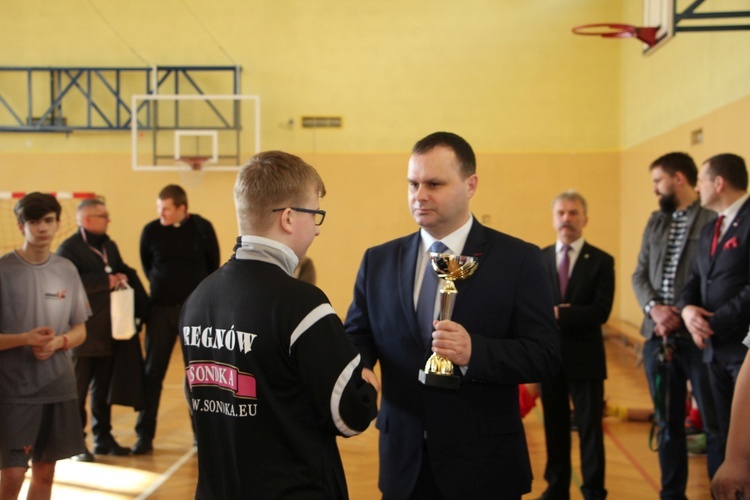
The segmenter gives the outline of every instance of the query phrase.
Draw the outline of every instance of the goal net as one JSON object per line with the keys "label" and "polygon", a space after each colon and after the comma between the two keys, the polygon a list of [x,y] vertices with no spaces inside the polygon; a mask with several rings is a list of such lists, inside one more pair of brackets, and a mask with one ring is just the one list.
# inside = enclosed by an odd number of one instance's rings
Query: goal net
{"label": "goal net", "polygon": [[[23,236],[18,227],[13,209],[17,201],[27,194],[23,192],[0,192],[0,255],[4,255],[12,250],[21,246],[24,240]],[[77,230],[76,211],[78,205],[82,199],[96,197],[95,193],[75,192],[57,192],[52,194],[57,198],[62,208],[59,228],[53,241],[51,250],[54,252],[60,244]]]}

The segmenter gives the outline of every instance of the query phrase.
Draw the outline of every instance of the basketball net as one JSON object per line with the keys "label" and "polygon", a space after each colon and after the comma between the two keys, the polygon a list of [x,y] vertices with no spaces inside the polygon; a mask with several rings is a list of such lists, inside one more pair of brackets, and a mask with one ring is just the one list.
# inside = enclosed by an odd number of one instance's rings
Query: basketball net
{"label": "basketball net", "polygon": [[204,163],[210,159],[210,157],[195,156],[193,157],[180,157],[177,161],[190,167],[190,169],[179,170],[182,183],[185,187],[192,188],[200,186],[204,177],[206,172],[202,168]]}

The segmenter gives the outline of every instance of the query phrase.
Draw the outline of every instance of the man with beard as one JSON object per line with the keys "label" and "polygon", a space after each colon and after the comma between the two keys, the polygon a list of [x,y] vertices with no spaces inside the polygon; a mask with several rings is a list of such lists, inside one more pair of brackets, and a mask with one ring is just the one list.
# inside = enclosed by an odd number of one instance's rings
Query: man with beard
{"label": "man with beard", "polygon": [[[687,447],[685,431],[687,384],[689,380],[703,419],[707,445],[709,478],[713,476],[721,461],[721,454],[717,434],[717,424],[706,366],[702,360],[702,356],[682,321],[679,309],[674,305],[689,278],[696,255],[701,229],[715,218],[715,213],[701,207],[695,187],[697,182],[697,168],[692,158],[686,154],[677,152],[664,155],[653,162],[650,167],[654,192],[659,200],[660,209],[652,214],[645,229],[637,266],[632,278],[635,294],[645,315],[641,331],[646,340],[643,349],[645,369],[655,407],[659,432],[657,437],[661,474],[661,498],[684,498],[688,474]],[[660,354],[666,351],[673,353],[670,362],[660,362]],[[656,385],[659,378],[666,380],[666,385]]]}

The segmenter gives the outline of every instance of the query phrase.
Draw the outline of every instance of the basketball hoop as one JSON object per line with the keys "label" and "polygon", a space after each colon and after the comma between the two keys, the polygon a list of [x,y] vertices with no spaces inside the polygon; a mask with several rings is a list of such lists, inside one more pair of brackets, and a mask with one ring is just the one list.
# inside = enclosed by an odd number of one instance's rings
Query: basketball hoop
{"label": "basketball hoop", "polygon": [[176,161],[189,165],[191,169],[185,169],[179,171],[182,182],[183,185],[188,188],[198,187],[202,182],[205,172],[202,168],[205,162],[211,159],[211,157],[205,156],[184,156],[176,159],[178,160]]}
{"label": "basketball hoop", "polygon": [[188,156],[184,157],[177,158],[177,161],[184,163],[190,166],[192,170],[197,171],[203,170],[202,169],[203,164],[211,158],[206,156]]}
{"label": "basketball hoop", "polygon": [[589,24],[577,26],[572,29],[573,34],[588,36],[600,36],[606,38],[636,38],[651,47],[657,44],[657,33],[659,28],[655,27],[638,27],[626,24],[612,23],[598,23],[596,24]]}

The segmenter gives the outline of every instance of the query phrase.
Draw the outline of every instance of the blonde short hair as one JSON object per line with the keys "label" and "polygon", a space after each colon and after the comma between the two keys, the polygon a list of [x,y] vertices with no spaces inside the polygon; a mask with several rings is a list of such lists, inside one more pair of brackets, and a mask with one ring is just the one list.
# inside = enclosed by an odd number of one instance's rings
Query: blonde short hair
{"label": "blonde short hair", "polygon": [[240,232],[244,234],[264,235],[272,224],[274,209],[298,206],[305,201],[313,187],[321,198],[326,194],[324,183],[315,169],[297,156],[280,151],[266,151],[253,156],[239,171],[234,188],[234,198]]}

